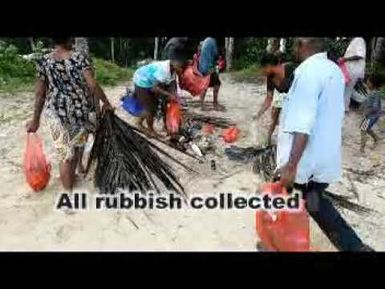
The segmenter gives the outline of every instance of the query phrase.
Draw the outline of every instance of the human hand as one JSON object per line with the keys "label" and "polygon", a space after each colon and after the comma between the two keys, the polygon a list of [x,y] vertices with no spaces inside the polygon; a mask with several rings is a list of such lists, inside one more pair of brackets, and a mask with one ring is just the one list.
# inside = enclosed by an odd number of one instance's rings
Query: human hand
{"label": "human hand", "polygon": [[280,175],[280,182],[284,188],[285,187],[292,186],[295,180],[296,175],[297,171],[297,167],[295,165],[288,163],[278,169],[277,173]]}
{"label": "human hand", "polygon": [[38,129],[40,124],[39,120],[32,120],[27,123],[26,128],[28,133],[35,133]]}

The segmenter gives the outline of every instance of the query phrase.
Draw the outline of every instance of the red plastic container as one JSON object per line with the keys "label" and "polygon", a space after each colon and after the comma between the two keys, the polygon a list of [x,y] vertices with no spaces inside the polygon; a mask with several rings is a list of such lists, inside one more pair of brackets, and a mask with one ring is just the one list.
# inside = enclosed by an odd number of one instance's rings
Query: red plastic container
{"label": "red plastic container", "polygon": [[[309,218],[302,199],[301,201],[301,209],[298,211],[285,211],[269,212],[262,210],[258,210],[256,213],[256,231],[260,238],[263,245],[270,251],[295,251],[299,252],[310,251],[310,233]],[[282,187],[280,183],[267,183],[262,186],[263,194],[282,194],[283,196],[287,195],[286,189]]]}

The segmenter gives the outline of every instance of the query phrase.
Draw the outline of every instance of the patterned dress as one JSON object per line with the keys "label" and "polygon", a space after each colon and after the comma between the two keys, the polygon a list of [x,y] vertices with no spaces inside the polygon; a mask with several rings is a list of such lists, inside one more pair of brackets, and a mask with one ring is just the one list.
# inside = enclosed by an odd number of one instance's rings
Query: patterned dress
{"label": "patterned dress", "polygon": [[82,72],[91,68],[89,60],[82,54],[75,52],[67,59],[55,59],[52,53],[45,55],[38,61],[37,68],[37,77],[45,82],[47,86],[47,92],[45,106],[45,115],[55,147],[62,161],[71,159],[74,155],[75,148],[84,146],[88,134],[92,128],[89,117],[92,107],[87,86]]}

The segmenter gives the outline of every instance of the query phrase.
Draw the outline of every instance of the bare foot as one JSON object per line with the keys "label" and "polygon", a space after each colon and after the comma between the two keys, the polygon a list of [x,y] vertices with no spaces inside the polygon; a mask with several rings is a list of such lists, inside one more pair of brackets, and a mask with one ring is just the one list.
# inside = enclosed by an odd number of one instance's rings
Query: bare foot
{"label": "bare foot", "polygon": [[219,111],[225,111],[225,107],[222,105],[218,104],[214,104],[214,110]]}
{"label": "bare foot", "polygon": [[141,130],[145,131],[146,129],[146,128],[143,124],[143,123],[138,122],[137,125],[137,127]]}

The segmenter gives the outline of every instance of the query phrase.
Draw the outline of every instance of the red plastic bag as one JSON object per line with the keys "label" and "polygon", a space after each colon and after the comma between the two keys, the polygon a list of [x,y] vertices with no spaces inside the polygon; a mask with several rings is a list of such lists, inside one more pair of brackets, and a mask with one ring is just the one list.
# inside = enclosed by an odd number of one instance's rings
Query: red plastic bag
{"label": "red plastic bag", "polygon": [[223,56],[219,56],[221,57],[219,58],[217,64],[220,72],[223,72],[225,70],[226,66],[226,61],[224,57]]}
{"label": "red plastic bag", "polygon": [[[287,211],[269,212],[262,210],[258,210],[256,213],[256,230],[264,246],[271,251],[310,251],[310,233],[309,218],[304,206],[304,201],[301,199],[300,210],[298,211]],[[278,194],[287,195],[286,189],[282,187],[280,183],[265,183],[262,188],[264,193],[273,194],[271,195]]]}
{"label": "red plastic bag", "polygon": [[351,80],[350,74],[348,70],[345,62],[341,59],[339,59],[338,62],[340,68],[344,76],[345,82],[345,84],[349,83]]}
{"label": "red plastic bag", "polygon": [[208,135],[213,134],[215,129],[214,125],[210,124],[206,124],[208,125],[203,126],[202,130],[204,134]]}
{"label": "red plastic bag", "polygon": [[34,191],[40,191],[44,189],[47,185],[49,181],[50,177],[51,166],[48,162],[45,156],[43,149],[42,141],[36,133],[28,133],[27,138],[27,142],[26,149],[24,157],[24,171],[27,182]]}
{"label": "red plastic bag", "polygon": [[197,67],[195,63],[194,65],[190,65],[185,69],[181,75],[179,75],[179,82],[180,88],[189,92],[194,96],[202,95],[204,91],[208,88],[210,81],[210,75],[204,76],[197,70]]}
{"label": "red plastic bag", "polygon": [[234,142],[238,139],[239,133],[240,132],[238,128],[234,127],[230,127],[230,128],[225,129],[222,134],[222,136],[225,142],[230,143]]}
{"label": "red plastic bag", "polygon": [[168,103],[166,115],[166,123],[167,131],[170,133],[174,134],[179,132],[182,122],[182,115],[181,108],[179,103],[175,101],[170,101],[172,102]]}

